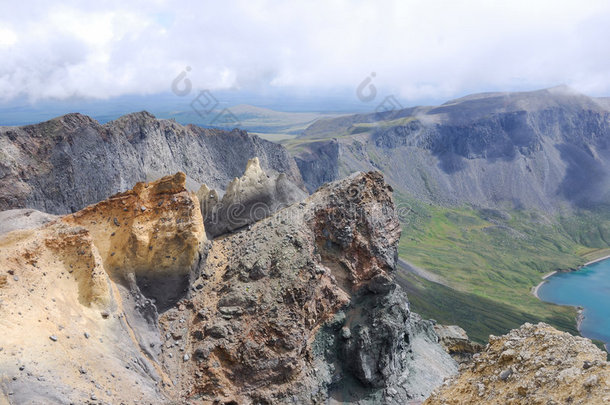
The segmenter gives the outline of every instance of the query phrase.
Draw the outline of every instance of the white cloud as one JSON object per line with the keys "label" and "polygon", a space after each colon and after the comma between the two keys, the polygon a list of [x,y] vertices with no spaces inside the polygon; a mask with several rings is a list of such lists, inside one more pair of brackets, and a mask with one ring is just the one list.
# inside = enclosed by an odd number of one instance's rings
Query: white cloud
{"label": "white cloud", "polygon": [[17,41],[18,38],[15,32],[10,29],[6,28],[0,26],[0,48],[3,47],[10,47],[15,45]]}
{"label": "white cloud", "polygon": [[172,80],[187,66],[192,66],[189,76],[195,87],[262,89],[267,87],[328,90],[339,88],[354,88],[371,72],[376,72],[375,85],[409,100],[450,98],[470,91],[536,88],[564,83],[593,94],[610,94],[610,48],[604,43],[610,35],[610,4],[605,1],[440,1],[436,0],[326,1],[294,1],[240,0],[229,2],[190,0],[180,2],[158,1],[119,1],[93,2],[32,0],[0,4],[0,100],[26,95],[29,99],[80,97],[106,98],[126,94],[149,94],[169,91]]}

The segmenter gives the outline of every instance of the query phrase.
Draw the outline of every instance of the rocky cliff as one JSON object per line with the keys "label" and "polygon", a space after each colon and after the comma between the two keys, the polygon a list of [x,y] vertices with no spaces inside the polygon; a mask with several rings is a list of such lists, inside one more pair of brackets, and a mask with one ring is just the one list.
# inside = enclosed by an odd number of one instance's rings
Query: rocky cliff
{"label": "rocky cliff", "polygon": [[180,125],[170,120],[158,120],[145,111],[127,115],[103,125],[82,114],[70,114],[39,124],[20,127],[0,127],[0,210],[19,208],[32,208],[54,214],[66,214],[102,200],[141,181],[148,181],[180,171],[187,174],[187,187],[195,192],[203,182],[212,188],[221,189],[232,179],[241,175],[249,157],[259,157],[262,168],[272,175],[285,173],[287,179],[299,186],[303,184],[296,164],[283,147],[238,130],[225,131]]}
{"label": "rocky cliff", "polygon": [[307,194],[288,179],[285,173],[281,173],[273,179],[262,170],[258,157],[254,157],[248,161],[243,176],[233,179],[228,185],[222,198],[219,197],[219,192],[210,188],[204,183],[197,192],[199,200],[207,234],[213,237],[235,230],[267,217],[273,213],[296,202],[303,200]]}
{"label": "rocky cliff", "polygon": [[438,343],[431,325],[411,315],[406,295],[393,281],[400,229],[395,213],[390,190],[379,173],[356,174],[345,180],[327,185],[301,203],[295,204],[236,233],[214,239],[200,281],[190,299],[162,316],[161,323],[172,340],[165,350],[164,365],[176,373],[182,398],[224,403],[318,403],[348,401],[356,403],[402,403],[409,399],[423,399],[446,376],[456,371],[456,365]]}
{"label": "rocky cliff", "polygon": [[[197,198],[185,190],[185,175],[181,173],[149,184],[140,183],[133,189],[71,215],[57,218],[37,228],[15,230],[0,236],[0,325],[0,402],[17,404],[116,403],[138,401],[160,404],[166,397],[162,385],[171,383],[171,379],[158,363],[162,341],[157,324],[157,309],[163,309],[184,296],[191,279],[196,278],[206,241]],[[25,222],[18,214],[5,220],[13,224]],[[20,216],[33,216],[27,211]]]}
{"label": "rocky cliff", "polygon": [[354,171],[377,169],[382,171],[394,187],[417,198],[437,203],[457,205],[467,203],[483,207],[529,209],[553,212],[564,206],[586,207],[610,201],[610,110],[605,103],[563,87],[525,93],[494,93],[475,95],[451,101],[436,107],[420,107],[373,114],[364,114],[317,121],[303,133],[295,150],[296,159],[309,189],[315,189],[332,175],[340,178]]}
{"label": "rocky cliff", "polygon": [[207,240],[197,197],[186,190],[186,175],[179,173],[152,183],[138,183],[133,189],[67,216],[23,219],[29,211],[6,216],[6,222],[30,224],[39,228],[15,230],[0,236],[0,304],[2,308],[0,339],[0,387],[6,400],[15,403],[118,403],[136,400],[148,403],[182,402],[199,403],[401,403],[423,400],[444,378],[457,372],[457,365],[441,347],[432,324],[411,313],[406,295],[393,279],[400,231],[390,188],[379,173],[356,174],[344,180],[327,185],[302,202],[291,205],[236,231]]}

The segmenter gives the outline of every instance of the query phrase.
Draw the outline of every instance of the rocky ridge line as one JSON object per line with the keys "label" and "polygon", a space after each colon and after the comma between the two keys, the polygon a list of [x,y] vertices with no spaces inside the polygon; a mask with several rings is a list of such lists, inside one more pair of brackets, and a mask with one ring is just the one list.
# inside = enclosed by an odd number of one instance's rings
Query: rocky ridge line
{"label": "rocky ridge line", "polygon": [[103,200],[120,191],[128,189],[138,182],[154,180],[181,171],[187,175],[186,185],[189,190],[196,191],[203,182],[212,188],[220,189],[242,173],[248,159],[257,155],[262,167],[270,174],[285,173],[287,179],[299,187],[303,187],[301,176],[295,162],[283,147],[237,129],[230,131],[203,128],[191,125],[183,126],[171,120],[157,119],[146,111],[127,115],[102,125],[89,117],[79,114],[69,114],[38,124],[19,127],[0,127],[0,210],[20,208],[32,208],[53,214],[67,214]]}

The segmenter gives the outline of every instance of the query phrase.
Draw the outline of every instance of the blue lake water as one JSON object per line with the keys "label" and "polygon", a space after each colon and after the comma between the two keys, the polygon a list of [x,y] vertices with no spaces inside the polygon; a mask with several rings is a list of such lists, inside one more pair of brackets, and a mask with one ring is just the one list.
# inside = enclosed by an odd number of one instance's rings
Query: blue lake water
{"label": "blue lake water", "polygon": [[600,340],[606,343],[606,347],[610,347],[610,258],[603,261],[587,266],[577,271],[564,273],[558,273],[548,278],[546,282],[538,289],[538,296],[544,301],[564,305],[580,306],[584,308],[584,318],[581,324],[580,330],[583,336]]}

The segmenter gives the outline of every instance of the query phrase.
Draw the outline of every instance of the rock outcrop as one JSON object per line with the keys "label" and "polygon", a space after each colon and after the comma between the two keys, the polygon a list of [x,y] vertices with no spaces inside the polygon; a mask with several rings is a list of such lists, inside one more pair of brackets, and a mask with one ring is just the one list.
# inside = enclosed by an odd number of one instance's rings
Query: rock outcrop
{"label": "rock outcrop", "polygon": [[484,349],[481,344],[471,341],[465,331],[460,327],[456,325],[442,325],[436,324],[434,326],[434,330],[438,337],[441,344],[450,355],[459,363],[466,363],[472,360],[473,355],[480,352]]}
{"label": "rock outcrop", "polygon": [[393,281],[400,227],[395,213],[390,189],[379,173],[355,174],[342,181],[326,185],[304,201],[284,209],[239,231],[213,240],[200,279],[196,282],[190,299],[163,314],[160,321],[170,339],[164,347],[163,365],[177,378],[179,395],[183,400],[224,403],[319,403],[347,401],[354,403],[403,403],[409,399],[423,399],[447,376],[457,371],[456,364],[437,342],[432,326],[410,312],[406,295]]}
{"label": "rock outcrop", "polygon": [[267,217],[273,213],[296,202],[303,200],[307,194],[290,181],[284,173],[280,173],[276,178],[272,179],[261,168],[259,159],[255,157],[248,161],[244,174],[239,178],[233,179],[228,185],[222,198],[220,200],[218,191],[209,189],[207,185],[203,184],[197,193],[200,203],[206,231],[210,236],[214,237],[250,224]]}
{"label": "rock outcrop", "polygon": [[216,190],[227,185],[230,180],[241,175],[248,159],[257,156],[263,168],[272,176],[283,172],[288,179],[299,187],[303,185],[296,163],[282,146],[269,142],[240,130],[227,131],[180,125],[171,120],[159,120],[145,111],[127,115],[103,125],[82,114],[70,114],[39,124],[20,127],[0,127],[0,210],[19,208],[31,208],[53,214],[66,214],[100,201],[141,181],[149,181],[181,171],[187,175],[187,188],[195,192],[203,182]]}
{"label": "rock outcrop", "polygon": [[460,375],[448,381],[424,403],[428,405],[475,404],[600,404],[610,403],[610,365],[606,360],[607,354],[592,344],[590,340],[558,331],[548,325],[542,323],[535,325],[527,324],[503,336],[498,337],[490,336],[490,342],[483,352],[475,355],[472,363],[463,366]]}
{"label": "rock outcrop", "polygon": [[[53,219],[38,228],[14,230],[0,236],[0,269],[4,282],[0,282],[0,379],[1,402],[18,403],[118,403],[136,400],[152,404],[166,402],[163,385],[171,385],[171,380],[158,363],[162,340],[157,327],[157,310],[184,296],[190,279],[196,277],[206,241],[198,200],[185,189],[185,174],[180,173],[149,184],[140,183],[133,189],[71,215]],[[10,223],[24,223],[15,215],[10,215]]]}

